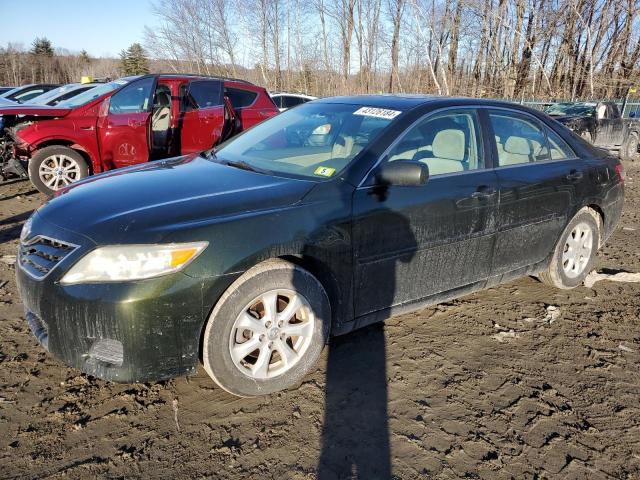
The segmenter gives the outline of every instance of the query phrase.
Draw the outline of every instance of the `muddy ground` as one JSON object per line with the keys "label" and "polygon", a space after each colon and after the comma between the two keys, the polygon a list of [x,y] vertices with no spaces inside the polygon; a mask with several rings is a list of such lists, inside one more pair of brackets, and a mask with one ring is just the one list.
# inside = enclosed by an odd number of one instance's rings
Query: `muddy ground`
{"label": "muddy ground", "polygon": [[[196,376],[158,384],[118,385],[91,378],[61,364],[38,345],[27,327],[14,282],[14,270],[5,256],[0,268],[0,478],[276,478],[280,479],[391,478],[640,478],[640,284],[600,281],[593,287],[560,292],[528,278],[412,314],[333,340],[321,363],[297,390],[257,399],[238,399],[217,388],[201,369]],[[620,226],[600,254],[596,267],[640,272],[640,167],[628,167],[626,207]],[[22,222],[44,199],[25,181],[0,186],[0,257],[14,254]]]}

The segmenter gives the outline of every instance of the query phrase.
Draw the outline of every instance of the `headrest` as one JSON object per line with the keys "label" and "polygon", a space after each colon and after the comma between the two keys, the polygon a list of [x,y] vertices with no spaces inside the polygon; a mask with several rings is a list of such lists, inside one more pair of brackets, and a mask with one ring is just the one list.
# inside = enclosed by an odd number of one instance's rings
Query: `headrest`
{"label": "headrest", "polygon": [[520,137],[514,136],[510,136],[507,140],[504,145],[504,149],[507,153],[523,155],[527,155],[528,156],[532,154],[532,151],[530,143],[527,139]]}
{"label": "headrest", "polygon": [[455,129],[446,129],[438,132],[434,138],[432,145],[433,156],[439,158],[455,160],[460,161],[464,161],[465,145],[465,135],[463,131]]}

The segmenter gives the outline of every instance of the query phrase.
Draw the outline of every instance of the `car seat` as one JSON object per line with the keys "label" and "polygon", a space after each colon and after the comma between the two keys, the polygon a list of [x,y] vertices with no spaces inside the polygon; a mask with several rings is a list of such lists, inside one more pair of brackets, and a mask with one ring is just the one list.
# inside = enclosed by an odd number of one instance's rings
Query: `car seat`
{"label": "car seat", "polygon": [[434,175],[464,171],[465,147],[465,135],[463,131],[459,129],[447,129],[439,131],[435,136],[431,147],[431,151],[424,150],[416,152],[412,161],[419,161],[426,164],[429,168],[430,175]]}

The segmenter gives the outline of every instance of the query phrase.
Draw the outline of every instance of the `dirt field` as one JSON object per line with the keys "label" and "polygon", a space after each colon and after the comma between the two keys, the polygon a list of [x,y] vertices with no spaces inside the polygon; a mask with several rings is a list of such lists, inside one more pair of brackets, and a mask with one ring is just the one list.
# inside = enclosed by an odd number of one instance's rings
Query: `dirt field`
{"label": "dirt field", "polygon": [[[527,278],[338,338],[325,350],[322,363],[298,390],[258,399],[237,399],[217,388],[201,369],[197,376],[158,384],[118,385],[94,379],[66,367],[39,347],[25,323],[11,263],[22,222],[44,199],[25,181],[0,185],[0,477],[5,478],[162,478],[276,478],[280,479],[387,478],[640,478],[640,284],[605,281],[570,291],[557,291]],[[597,267],[640,272],[640,167],[627,167],[627,199],[623,221],[599,256]]]}

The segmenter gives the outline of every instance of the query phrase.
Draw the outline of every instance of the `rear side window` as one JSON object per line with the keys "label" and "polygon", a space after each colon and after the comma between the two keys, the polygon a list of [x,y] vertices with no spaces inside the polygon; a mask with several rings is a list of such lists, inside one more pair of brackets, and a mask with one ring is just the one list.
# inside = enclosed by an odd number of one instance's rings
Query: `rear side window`
{"label": "rear side window", "polygon": [[125,86],[111,97],[109,108],[109,114],[124,114],[139,113],[148,111],[150,107],[149,103],[151,96],[151,92],[154,85],[154,78],[150,77],[132,83]]}
{"label": "rear side window", "polygon": [[547,137],[549,143],[550,151],[550,155],[552,160],[558,160],[570,158],[575,158],[576,156],[572,149],[568,145],[557,133],[550,129],[546,129]]}
{"label": "rear side window", "polygon": [[449,112],[427,117],[409,130],[395,146],[388,155],[388,161],[404,160],[424,163],[428,166],[430,176],[460,172],[467,170],[476,170],[485,167],[482,155],[478,117],[475,110],[462,109],[458,111]]}
{"label": "rear side window", "polygon": [[256,92],[246,90],[242,89],[232,88],[226,88],[225,91],[226,94],[229,98],[233,107],[236,109],[250,106],[254,103],[258,95]]}
{"label": "rear side window", "polygon": [[506,166],[546,160],[550,158],[545,132],[539,124],[530,118],[513,113],[495,112],[490,113],[490,120],[494,132],[496,145],[498,153],[498,166]]}
{"label": "rear side window", "polygon": [[186,111],[213,107],[223,105],[221,82],[215,81],[194,81],[188,84],[186,95],[184,99]]}

